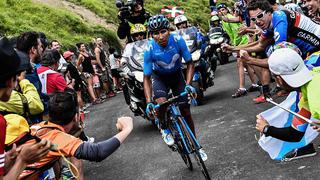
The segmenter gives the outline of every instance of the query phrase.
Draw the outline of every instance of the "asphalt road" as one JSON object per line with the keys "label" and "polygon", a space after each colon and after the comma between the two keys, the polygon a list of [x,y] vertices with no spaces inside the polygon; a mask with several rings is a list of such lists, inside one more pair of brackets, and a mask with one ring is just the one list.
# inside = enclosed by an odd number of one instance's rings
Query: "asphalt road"
{"label": "asphalt road", "polygon": [[[257,92],[251,93],[244,97],[235,99],[230,98],[238,86],[238,78],[236,68],[236,63],[232,63],[218,67],[215,82],[215,86],[208,89],[205,94],[205,105],[191,108],[196,127],[196,133],[201,144],[204,148],[208,156],[206,164],[212,179],[291,179],[319,179],[320,169],[320,161],[318,156],[287,162],[279,162],[271,160],[266,152],[260,148],[255,138],[258,134],[255,128],[255,115],[264,110],[272,106],[269,104],[253,104],[252,99],[258,94]],[[189,171],[178,154],[170,150],[162,140],[159,132],[149,123],[139,117],[134,117],[134,130],[122,146],[113,154],[104,161],[97,163],[85,162],[85,179],[103,180],[107,179],[114,180],[156,180],[179,179],[189,180],[200,179],[204,179],[198,167],[196,165],[193,171]],[[86,131],[89,136],[94,136],[97,142],[112,137],[116,132],[115,124],[117,117],[124,115],[132,116],[124,101],[122,94],[118,94],[117,96],[91,108],[86,123]],[[317,140],[315,144],[319,144]]]}

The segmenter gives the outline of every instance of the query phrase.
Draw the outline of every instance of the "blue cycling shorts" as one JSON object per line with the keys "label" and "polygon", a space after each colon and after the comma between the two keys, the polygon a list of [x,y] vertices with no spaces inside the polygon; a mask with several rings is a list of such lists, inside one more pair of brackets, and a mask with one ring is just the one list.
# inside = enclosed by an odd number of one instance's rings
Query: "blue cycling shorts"
{"label": "blue cycling shorts", "polygon": [[[171,90],[173,95],[175,96],[179,95],[183,92],[186,85],[186,83],[182,72],[178,70],[178,72],[170,74],[162,75],[160,75],[155,72],[152,73],[152,85],[153,89],[154,99],[158,99],[159,98],[164,97],[168,98],[169,91]],[[186,102],[182,104],[190,105],[188,103],[188,98],[189,97],[185,96],[184,97],[180,97],[179,102]]]}

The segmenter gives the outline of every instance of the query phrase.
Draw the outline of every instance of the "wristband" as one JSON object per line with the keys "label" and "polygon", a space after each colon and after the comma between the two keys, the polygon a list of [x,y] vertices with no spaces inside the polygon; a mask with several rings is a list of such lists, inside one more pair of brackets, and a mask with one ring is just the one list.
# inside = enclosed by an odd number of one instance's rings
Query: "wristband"
{"label": "wristband", "polygon": [[270,126],[271,125],[267,125],[263,128],[263,132],[262,133],[266,135],[267,136],[268,136],[267,133]]}

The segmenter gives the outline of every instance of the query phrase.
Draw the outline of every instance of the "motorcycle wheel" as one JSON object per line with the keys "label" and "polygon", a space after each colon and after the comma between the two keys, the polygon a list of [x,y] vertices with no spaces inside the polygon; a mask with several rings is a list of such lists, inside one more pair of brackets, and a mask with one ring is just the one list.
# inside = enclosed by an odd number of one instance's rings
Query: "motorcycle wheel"
{"label": "motorcycle wheel", "polygon": [[209,59],[209,61],[211,65],[211,69],[214,73],[216,71],[217,65],[217,58],[213,56],[212,55]]}
{"label": "motorcycle wheel", "polygon": [[128,88],[126,84],[122,86],[123,90],[123,93],[125,101],[127,105],[130,105],[130,97]]}
{"label": "motorcycle wheel", "polygon": [[196,97],[197,103],[198,105],[202,105],[203,103],[203,99],[204,95],[203,91],[200,86],[200,83],[198,82],[193,82],[192,81],[191,86],[195,88],[197,93],[197,99]]}

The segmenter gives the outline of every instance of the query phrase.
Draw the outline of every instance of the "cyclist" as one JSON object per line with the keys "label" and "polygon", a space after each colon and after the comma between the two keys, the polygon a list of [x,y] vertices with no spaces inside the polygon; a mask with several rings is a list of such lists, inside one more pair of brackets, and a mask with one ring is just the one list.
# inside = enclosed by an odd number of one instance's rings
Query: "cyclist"
{"label": "cyclist", "polygon": [[[148,29],[153,39],[151,39],[144,53],[144,88],[147,105],[146,113],[150,116],[152,116],[150,111],[154,106],[152,96],[153,91],[155,102],[160,103],[167,100],[169,90],[172,90],[173,95],[178,95],[187,90],[193,93],[196,91],[190,84],[192,80],[194,69],[194,65],[189,51],[183,38],[174,34],[170,34],[169,29],[170,25],[168,19],[161,15],[155,15],[150,18],[148,24]],[[166,126],[165,117],[166,107],[162,106],[161,105],[158,116],[160,120],[161,130],[162,136],[166,144],[173,145],[174,141],[172,136]],[[188,99],[185,95],[179,99],[179,102],[186,102],[180,105],[180,110],[188,125],[195,135],[194,124],[191,115],[189,103],[187,103]],[[181,71],[182,61],[182,56],[187,64],[186,82]],[[207,156],[201,148],[199,151],[204,162],[207,158]],[[152,83],[150,82],[152,77]]]}

